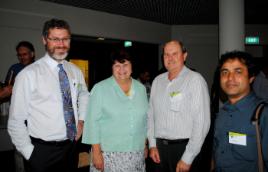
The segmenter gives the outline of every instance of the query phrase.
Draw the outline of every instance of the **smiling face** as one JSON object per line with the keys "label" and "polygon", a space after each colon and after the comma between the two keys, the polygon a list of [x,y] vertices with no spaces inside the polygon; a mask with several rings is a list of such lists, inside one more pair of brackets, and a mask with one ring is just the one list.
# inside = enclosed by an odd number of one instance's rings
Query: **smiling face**
{"label": "smiling face", "polygon": [[17,51],[17,56],[21,64],[23,64],[25,66],[33,62],[34,58],[34,52],[33,52],[29,49],[26,47],[22,46],[18,48]]}
{"label": "smiling face", "polygon": [[43,42],[46,47],[48,54],[55,60],[59,62],[65,59],[68,54],[68,52],[70,48],[70,34],[68,30],[67,29],[59,28],[52,28],[54,29],[49,29],[47,37],[43,38]]}
{"label": "smiling face", "polygon": [[248,69],[246,65],[242,62],[236,58],[234,59],[230,59],[225,62],[222,66],[220,70],[220,81],[221,87],[226,94],[227,94],[229,101],[233,104],[245,96],[250,92],[250,84],[254,79],[254,77],[249,77]]}
{"label": "smiling face", "polygon": [[168,43],[167,43],[164,48],[164,64],[166,68],[169,72],[179,72],[182,68],[184,65],[184,61],[186,60],[187,54],[187,53],[182,51],[182,47],[177,43],[179,42],[172,41]]}
{"label": "smiling face", "polygon": [[126,60],[122,63],[121,63],[117,61],[116,60],[112,67],[112,71],[113,75],[114,76],[116,80],[120,81],[129,80],[131,76],[132,70],[132,63],[131,65],[130,61]]}

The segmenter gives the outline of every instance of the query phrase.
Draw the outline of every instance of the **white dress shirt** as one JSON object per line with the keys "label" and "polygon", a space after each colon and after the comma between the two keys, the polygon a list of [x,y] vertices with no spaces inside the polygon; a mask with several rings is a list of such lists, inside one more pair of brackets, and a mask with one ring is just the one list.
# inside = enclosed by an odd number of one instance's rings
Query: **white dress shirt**
{"label": "white dress shirt", "polygon": [[[58,74],[59,68],[57,67],[58,63],[46,54],[45,56],[34,63],[28,66],[21,71],[16,78],[12,94],[8,125],[8,131],[15,146],[23,155],[27,159],[29,159],[33,149],[31,142],[30,136],[48,141],[57,141],[66,140],[66,128],[63,110],[63,104]],[[84,77],[80,69],[73,64],[63,60],[63,66],[68,76],[71,91],[72,101],[76,123],[77,124],[78,120],[84,120],[85,117],[89,94],[85,82]],[[27,120],[27,128],[23,121]]]}
{"label": "white dress shirt", "polygon": [[191,164],[197,154],[199,153],[210,126],[210,107],[208,90],[206,82],[200,74],[191,70],[184,66],[182,70],[176,78],[171,81],[168,78],[168,72],[161,74],[154,79],[151,91],[148,114],[148,138],[150,147],[156,147],[156,138],[160,138],[173,140],[178,139],[189,138],[189,141],[186,147],[186,149],[181,159],[187,164]]}

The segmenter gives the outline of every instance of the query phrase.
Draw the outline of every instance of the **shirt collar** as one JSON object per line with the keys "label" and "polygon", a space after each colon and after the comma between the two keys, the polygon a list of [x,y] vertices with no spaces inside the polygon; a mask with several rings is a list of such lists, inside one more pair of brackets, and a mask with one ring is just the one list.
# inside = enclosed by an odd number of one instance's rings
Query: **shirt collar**
{"label": "shirt collar", "polygon": [[266,75],[261,71],[260,70],[259,76],[263,77],[261,78],[266,78]]}
{"label": "shirt collar", "polygon": [[250,100],[253,99],[255,96],[254,92],[251,91],[249,94],[244,97],[234,104],[230,104],[230,102],[228,101],[224,104],[223,109],[223,110],[227,111],[231,111],[240,110],[240,111],[244,109],[249,106],[248,104],[253,101]]}
{"label": "shirt collar", "polygon": [[[59,63],[55,60],[47,53],[46,53],[44,58],[49,67],[53,70],[54,69],[58,69],[58,66],[57,66]],[[65,60],[62,60],[64,61],[60,64],[63,64],[63,68],[64,66],[64,65]]]}
{"label": "shirt collar", "polygon": [[[190,70],[188,67],[184,66],[183,67],[182,69],[179,73],[172,81],[174,80],[175,81],[176,80],[180,77],[182,77],[186,75]],[[170,82],[171,82],[168,78],[168,72],[166,72],[165,75],[165,79]]]}
{"label": "shirt collar", "polygon": [[125,98],[126,97],[132,99],[134,97],[135,93],[135,87],[133,78],[131,78],[132,80],[131,85],[131,89],[130,87],[132,94],[130,97],[126,96],[124,92],[122,90],[119,85],[116,81],[113,75],[110,77],[110,78],[112,82],[112,85],[115,89],[118,95]]}

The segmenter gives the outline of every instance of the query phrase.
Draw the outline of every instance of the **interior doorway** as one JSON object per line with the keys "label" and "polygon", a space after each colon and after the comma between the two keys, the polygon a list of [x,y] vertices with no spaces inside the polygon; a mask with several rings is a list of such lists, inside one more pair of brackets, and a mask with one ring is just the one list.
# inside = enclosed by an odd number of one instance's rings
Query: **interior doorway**
{"label": "interior doorway", "polygon": [[[110,63],[110,56],[112,52],[124,47],[124,40],[110,39],[100,39],[96,37],[92,37],[76,35],[72,35],[71,48],[67,59],[75,59],[88,60],[88,86],[90,91],[94,84],[104,79],[109,77],[112,73]],[[133,72],[132,77],[137,78],[140,71],[145,69],[149,71],[152,79],[158,72],[158,57],[159,45],[155,44],[132,41],[132,46],[125,47],[133,58]]]}

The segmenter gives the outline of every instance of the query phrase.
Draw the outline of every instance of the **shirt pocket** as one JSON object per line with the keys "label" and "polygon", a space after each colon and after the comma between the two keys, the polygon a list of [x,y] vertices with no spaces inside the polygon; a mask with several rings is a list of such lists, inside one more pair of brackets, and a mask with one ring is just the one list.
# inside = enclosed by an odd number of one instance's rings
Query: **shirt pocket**
{"label": "shirt pocket", "polygon": [[179,111],[181,111],[181,109],[183,106],[184,101],[183,101],[185,97],[185,95],[184,95],[180,93],[181,94],[175,95],[177,96],[170,97],[170,110],[178,112]]}
{"label": "shirt pocket", "polygon": [[255,130],[250,130],[252,131],[244,132],[242,133],[246,133],[246,146],[240,145],[236,145],[234,144],[233,143],[232,148],[233,157],[238,160],[249,161],[256,161],[258,155],[257,154],[257,146]]}
{"label": "shirt pocket", "polygon": [[77,102],[76,101],[77,95],[79,94],[79,90],[78,87],[79,89],[79,84],[77,80],[75,79],[71,79],[70,82],[70,87],[73,101]]}

